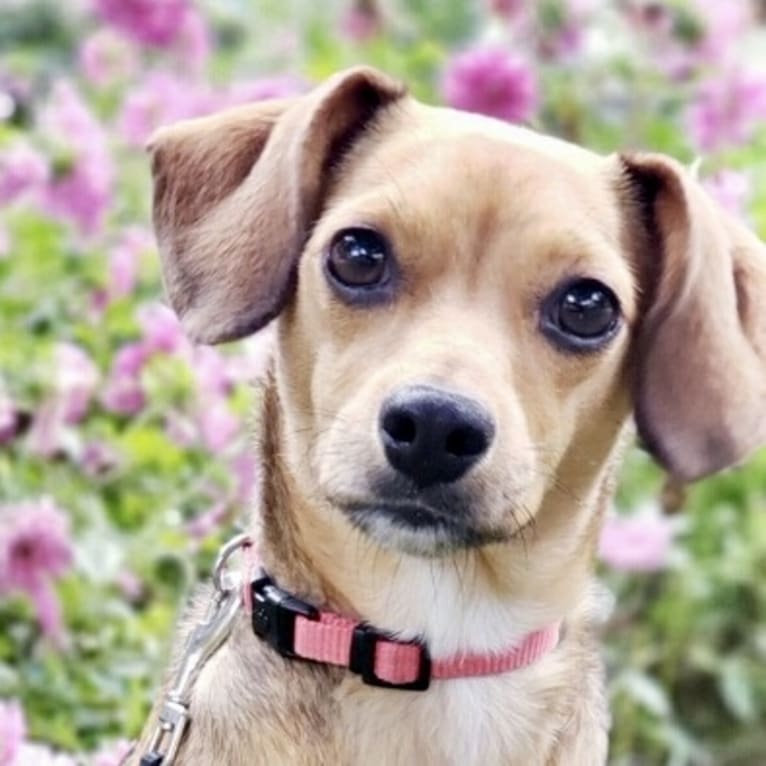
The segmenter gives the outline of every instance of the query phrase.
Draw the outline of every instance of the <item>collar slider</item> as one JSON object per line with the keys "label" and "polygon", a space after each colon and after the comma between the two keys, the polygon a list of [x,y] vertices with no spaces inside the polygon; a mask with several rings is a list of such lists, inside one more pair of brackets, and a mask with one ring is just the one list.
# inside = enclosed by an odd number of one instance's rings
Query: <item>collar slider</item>
{"label": "collar slider", "polygon": [[[367,685],[385,688],[416,691],[424,691],[428,689],[431,677],[431,659],[426,645],[419,641],[411,641],[405,642],[375,629],[367,623],[360,623],[354,629],[352,636],[348,667],[351,671],[361,675],[362,681]],[[375,671],[376,663],[376,648],[380,641],[400,645],[410,645],[419,647],[419,662],[417,676],[413,681],[397,683],[385,681],[378,676]]]}
{"label": "collar slider", "polygon": [[252,626],[255,633],[282,655],[289,658],[299,658],[294,649],[295,641],[295,624],[298,616],[317,622],[320,618],[319,609],[293,596],[276,585],[270,577],[265,574],[252,582]]}

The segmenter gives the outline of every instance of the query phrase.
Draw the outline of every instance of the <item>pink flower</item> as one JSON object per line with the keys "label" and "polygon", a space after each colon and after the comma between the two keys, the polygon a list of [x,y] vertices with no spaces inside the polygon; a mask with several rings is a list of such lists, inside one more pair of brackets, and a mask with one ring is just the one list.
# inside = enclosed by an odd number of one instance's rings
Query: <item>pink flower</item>
{"label": "pink flower", "polygon": [[186,16],[185,21],[173,46],[176,56],[182,64],[185,71],[190,71],[196,75],[201,73],[210,55],[213,45],[209,28],[203,17],[196,9],[190,8]]}
{"label": "pink flower", "polygon": [[132,39],[143,44],[156,47],[165,47],[172,43],[178,36],[183,27],[190,9],[188,0],[94,0],[95,9],[102,19],[113,26]]}
{"label": "pink flower", "polygon": [[61,453],[64,449],[66,430],[66,423],[61,402],[54,397],[44,402],[37,410],[32,421],[27,440],[27,448],[31,453],[46,458],[50,458]]}
{"label": "pink flower", "polygon": [[744,173],[730,170],[722,170],[703,180],[703,185],[711,196],[725,209],[734,215],[743,218],[746,214],[746,209],[752,193],[752,188],[749,176]]}
{"label": "pink flower", "polygon": [[351,6],[342,16],[340,22],[340,29],[342,34],[347,38],[356,42],[365,42],[376,36],[380,30],[380,19],[375,10],[356,6]]}
{"label": "pink flower", "polygon": [[695,0],[692,4],[704,26],[704,34],[695,47],[700,63],[706,63],[717,68],[740,56],[740,45],[743,37],[753,23],[753,3],[749,0],[728,0],[724,2],[708,2],[708,0]]}
{"label": "pink flower", "polygon": [[141,83],[126,95],[118,121],[119,132],[127,143],[134,146],[142,146],[157,127],[213,111],[219,106],[211,93],[190,81],[167,72],[150,72]]}
{"label": "pink flower", "polygon": [[131,343],[123,346],[118,352],[115,357],[101,397],[103,405],[108,411],[123,415],[133,415],[140,411],[145,405],[146,399],[139,375],[152,352],[143,343]]}
{"label": "pink flower", "polygon": [[121,766],[131,749],[132,743],[126,740],[119,740],[103,747],[93,757],[92,766]]}
{"label": "pink flower", "polygon": [[220,399],[212,402],[202,401],[198,417],[199,427],[203,442],[208,449],[214,452],[222,451],[232,444],[239,431],[239,421],[233,414],[224,400]]}
{"label": "pink flower", "polygon": [[133,572],[127,569],[119,572],[116,578],[115,583],[124,598],[131,603],[137,603],[145,596],[145,586],[141,579]]}
{"label": "pink flower", "polygon": [[544,58],[564,61],[571,58],[578,53],[582,46],[583,36],[583,27],[579,22],[569,21],[560,25],[542,40],[539,49],[541,54]]}
{"label": "pink flower", "polygon": [[587,26],[594,12],[596,3],[592,0],[562,0],[558,4],[557,13],[551,15],[552,23],[545,24],[539,44],[540,53],[543,57],[555,59],[561,61],[572,57],[580,51]]}
{"label": "pink flower", "polygon": [[52,582],[63,575],[72,565],[73,553],[68,517],[50,499],[44,498],[36,502],[30,501],[0,506],[0,592],[20,591],[30,597],[36,608],[38,619],[45,634],[55,639],[60,638],[62,629],[59,605]]}
{"label": "pink flower", "polygon": [[111,412],[122,415],[135,415],[144,408],[146,401],[145,393],[139,381],[126,377],[115,377],[108,380],[102,395],[102,403],[105,409]]}
{"label": "pink flower", "polygon": [[704,83],[690,109],[688,116],[689,128],[696,145],[704,150],[710,151],[729,145],[737,145],[747,142],[752,136],[755,129],[766,117],[766,76],[734,69],[721,76],[717,76]]}
{"label": "pink flower", "polygon": [[86,305],[82,316],[88,321],[95,323],[102,321],[104,313],[108,307],[110,302],[110,296],[106,290],[97,288],[91,292],[89,301]]}
{"label": "pink flower", "polygon": [[79,458],[79,463],[86,476],[93,477],[97,477],[112,470],[119,462],[119,457],[115,451],[110,447],[108,443],[101,441],[92,441],[86,444]]}
{"label": "pink flower", "polygon": [[223,522],[226,518],[228,511],[226,503],[221,502],[216,504],[208,511],[199,515],[186,524],[186,531],[190,536],[199,540],[208,536],[214,532]]}
{"label": "pink flower", "polygon": [[209,396],[222,396],[228,394],[233,386],[227,358],[216,349],[209,346],[199,346],[193,348],[192,355],[190,362],[195,376],[200,393],[203,398]]}
{"label": "pink flower", "polygon": [[754,5],[750,0],[732,0],[725,2],[708,2],[704,0],[696,0],[681,6],[671,3],[649,2],[645,0],[633,0],[628,7],[628,19],[632,22],[633,28],[642,34],[650,50],[648,59],[658,64],[660,70],[675,79],[687,79],[703,70],[707,70],[712,74],[729,68],[741,59],[741,42],[754,23],[753,15]]}
{"label": "pink flower", "polygon": [[537,107],[537,88],[534,72],[524,60],[506,51],[496,48],[480,48],[461,53],[450,62],[444,74],[442,89],[445,101],[451,107],[480,113],[512,122],[525,121],[531,117]]}
{"label": "pink flower", "polygon": [[650,572],[660,570],[667,566],[673,540],[676,530],[673,521],[655,511],[649,512],[644,511],[630,516],[613,515],[608,517],[602,532],[599,545],[599,557],[608,565],[617,570],[629,572]]}
{"label": "pink flower", "polygon": [[15,144],[0,154],[0,206],[8,204],[29,192],[37,191],[47,182],[50,170],[46,159],[41,154],[25,143],[21,142]]}
{"label": "pink flower", "polygon": [[165,415],[165,432],[169,439],[179,446],[184,448],[188,448],[194,445],[198,442],[198,430],[194,422],[188,417],[178,412],[170,412]]}
{"label": "pink flower", "polygon": [[753,24],[753,3],[748,0],[732,0],[725,2],[708,2],[704,0],[693,0],[688,7],[678,7],[674,4],[634,0],[628,5],[627,16],[634,29],[643,36],[650,49],[648,59],[658,64],[660,70],[675,79],[686,79],[703,69],[708,69],[712,72],[727,68],[741,59],[740,50],[741,41]]}
{"label": "pink flower", "polygon": [[306,90],[306,84],[304,80],[289,74],[284,74],[257,78],[252,80],[233,84],[217,103],[216,108],[221,109],[262,100],[285,98],[297,95]]}
{"label": "pink flower", "polygon": [[511,21],[527,10],[527,4],[526,0],[488,0],[488,6],[490,11]]}
{"label": "pink flower", "polygon": [[73,84],[64,80],[59,80],[54,85],[51,96],[42,113],[40,126],[48,137],[54,142],[58,142],[65,148],[71,148],[74,142],[83,146],[91,142],[103,144],[105,140],[104,131]]}
{"label": "pink flower", "polygon": [[179,321],[173,311],[164,305],[158,303],[141,307],[138,312],[138,321],[142,329],[143,337],[143,346],[150,353],[171,353],[180,349],[187,342]]}
{"label": "pink flower", "polygon": [[129,343],[122,346],[117,353],[113,361],[113,371],[119,375],[133,377],[139,377],[144,365],[151,355],[151,351],[144,343]]}
{"label": "pink flower", "polygon": [[676,13],[670,6],[655,2],[646,2],[646,0],[632,0],[626,7],[626,16],[634,36],[647,46],[648,51],[642,54],[647,62],[656,64],[659,70],[673,79],[684,79],[689,77],[699,65],[699,57],[698,42],[680,38],[676,33]]}
{"label": "pink flower", "polygon": [[140,258],[143,253],[153,249],[153,238],[150,232],[138,227],[132,227],[123,231],[121,238],[111,250],[109,256],[108,296],[112,300],[123,298],[131,294],[135,288],[138,277]]}
{"label": "pink flower", "polygon": [[672,10],[669,6],[656,2],[648,2],[644,0],[632,0],[626,6],[626,17],[635,30],[652,35],[661,35],[665,37],[672,36],[674,29],[674,19]]}
{"label": "pink flower", "polygon": [[12,700],[6,702],[0,701],[0,766],[13,766],[22,744],[26,736],[26,725],[23,711],[18,701]]}
{"label": "pink flower", "polygon": [[102,227],[106,213],[111,203],[112,171],[110,162],[104,162],[92,154],[85,154],[72,168],[53,182],[48,188],[46,198],[46,206],[51,215],[70,220],[78,227],[82,234],[89,236],[96,234]]}
{"label": "pink flower", "polygon": [[81,46],[79,52],[79,65],[86,79],[95,86],[102,88],[124,80],[133,74],[137,66],[137,59],[135,51],[127,41],[108,29],[100,29],[86,39]]}
{"label": "pink flower", "polygon": [[94,235],[100,228],[111,203],[113,174],[113,164],[108,148],[105,131],[90,111],[81,97],[71,84],[60,81],[55,87],[50,101],[43,114],[42,127],[49,141],[57,147],[62,156],[61,168],[55,173],[45,191],[43,204],[50,214],[73,222],[84,235]]}
{"label": "pink flower", "polygon": [[68,517],[50,498],[43,498],[37,501],[22,502],[0,506],[0,586],[3,590],[16,589],[28,592],[33,591],[49,579],[63,575],[72,564],[72,549]]}
{"label": "pink flower", "polygon": [[92,397],[100,379],[98,368],[83,348],[70,343],[58,343],[54,351],[54,382],[56,394],[60,407],[60,415],[67,424],[77,423],[85,416]]}

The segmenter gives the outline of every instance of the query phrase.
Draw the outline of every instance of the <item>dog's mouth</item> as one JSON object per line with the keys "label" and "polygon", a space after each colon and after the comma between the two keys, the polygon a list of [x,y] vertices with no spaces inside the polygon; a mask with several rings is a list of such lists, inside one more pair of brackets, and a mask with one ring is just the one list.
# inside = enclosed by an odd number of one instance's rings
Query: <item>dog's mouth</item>
{"label": "dog's mouth", "polygon": [[487,530],[470,521],[467,515],[450,515],[425,503],[411,500],[394,500],[386,498],[346,499],[332,503],[343,511],[354,526],[372,538],[383,547],[418,556],[440,556],[462,549],[473,548],[507,539],[507,536],[495,530]]}

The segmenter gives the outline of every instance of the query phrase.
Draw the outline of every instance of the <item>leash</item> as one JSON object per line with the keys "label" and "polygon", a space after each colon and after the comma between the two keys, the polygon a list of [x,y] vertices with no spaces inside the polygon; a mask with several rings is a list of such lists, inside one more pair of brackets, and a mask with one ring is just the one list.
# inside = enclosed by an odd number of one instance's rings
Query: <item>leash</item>
{"label": "leash", "polygon": [[165,695],[160,710],[157,724],[145,753],[139,762],[140,766],[171,766],[175,761],[183,736],[190,723],[189,707],[192,688],[203,668],[228,638],[242,606],[242,577],[238,574],[227,570],[227,562],[235,552],[252,544],[248,535],[242,534],[225,544],[220,551],[214,565],[213,576],[214,592],[206,614],[202,621],[194,627],[184,647],[180,664],[169,690]]}
{"label": "leash", "polygon": [[[161,704],[158,721],[139,766],[172,766],[190,721],[189,711],[192,688],[203,668],[228,638],[242,606],[250,617],[254,633],[284,657],[344,667],[359,675],[363,683],[376,687],[413,691],[425,691],[432,681],[500,674],[531,665],[559,645],[560,622],[529,634],[518,644],[497,653],[463,653],[440,659],[432,659],[424,641],[405,640],[348,617],[319,609],[282,589],[259,567],[250,537],[242,533],[220,549],[213,571],[213,595],[205,617],[193,629],[184,647],[179,667]],[[244,576],[227,568],[228,561],[240,548],[249,554]]]}

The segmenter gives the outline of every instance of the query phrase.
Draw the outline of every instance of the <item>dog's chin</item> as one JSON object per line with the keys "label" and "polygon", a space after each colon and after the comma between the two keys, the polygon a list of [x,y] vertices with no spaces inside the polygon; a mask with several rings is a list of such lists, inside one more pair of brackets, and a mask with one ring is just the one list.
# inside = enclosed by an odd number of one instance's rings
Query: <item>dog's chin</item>
{"label": "dog's chin", "polygon": [[338,504],[354,526],[385,549],[420,557],[442,557],[461,550],[465,550],[503,541],[505,536],[497,532],[484,530],[461,520],[456,520],[419,503],[397,503],[381,500]]}

